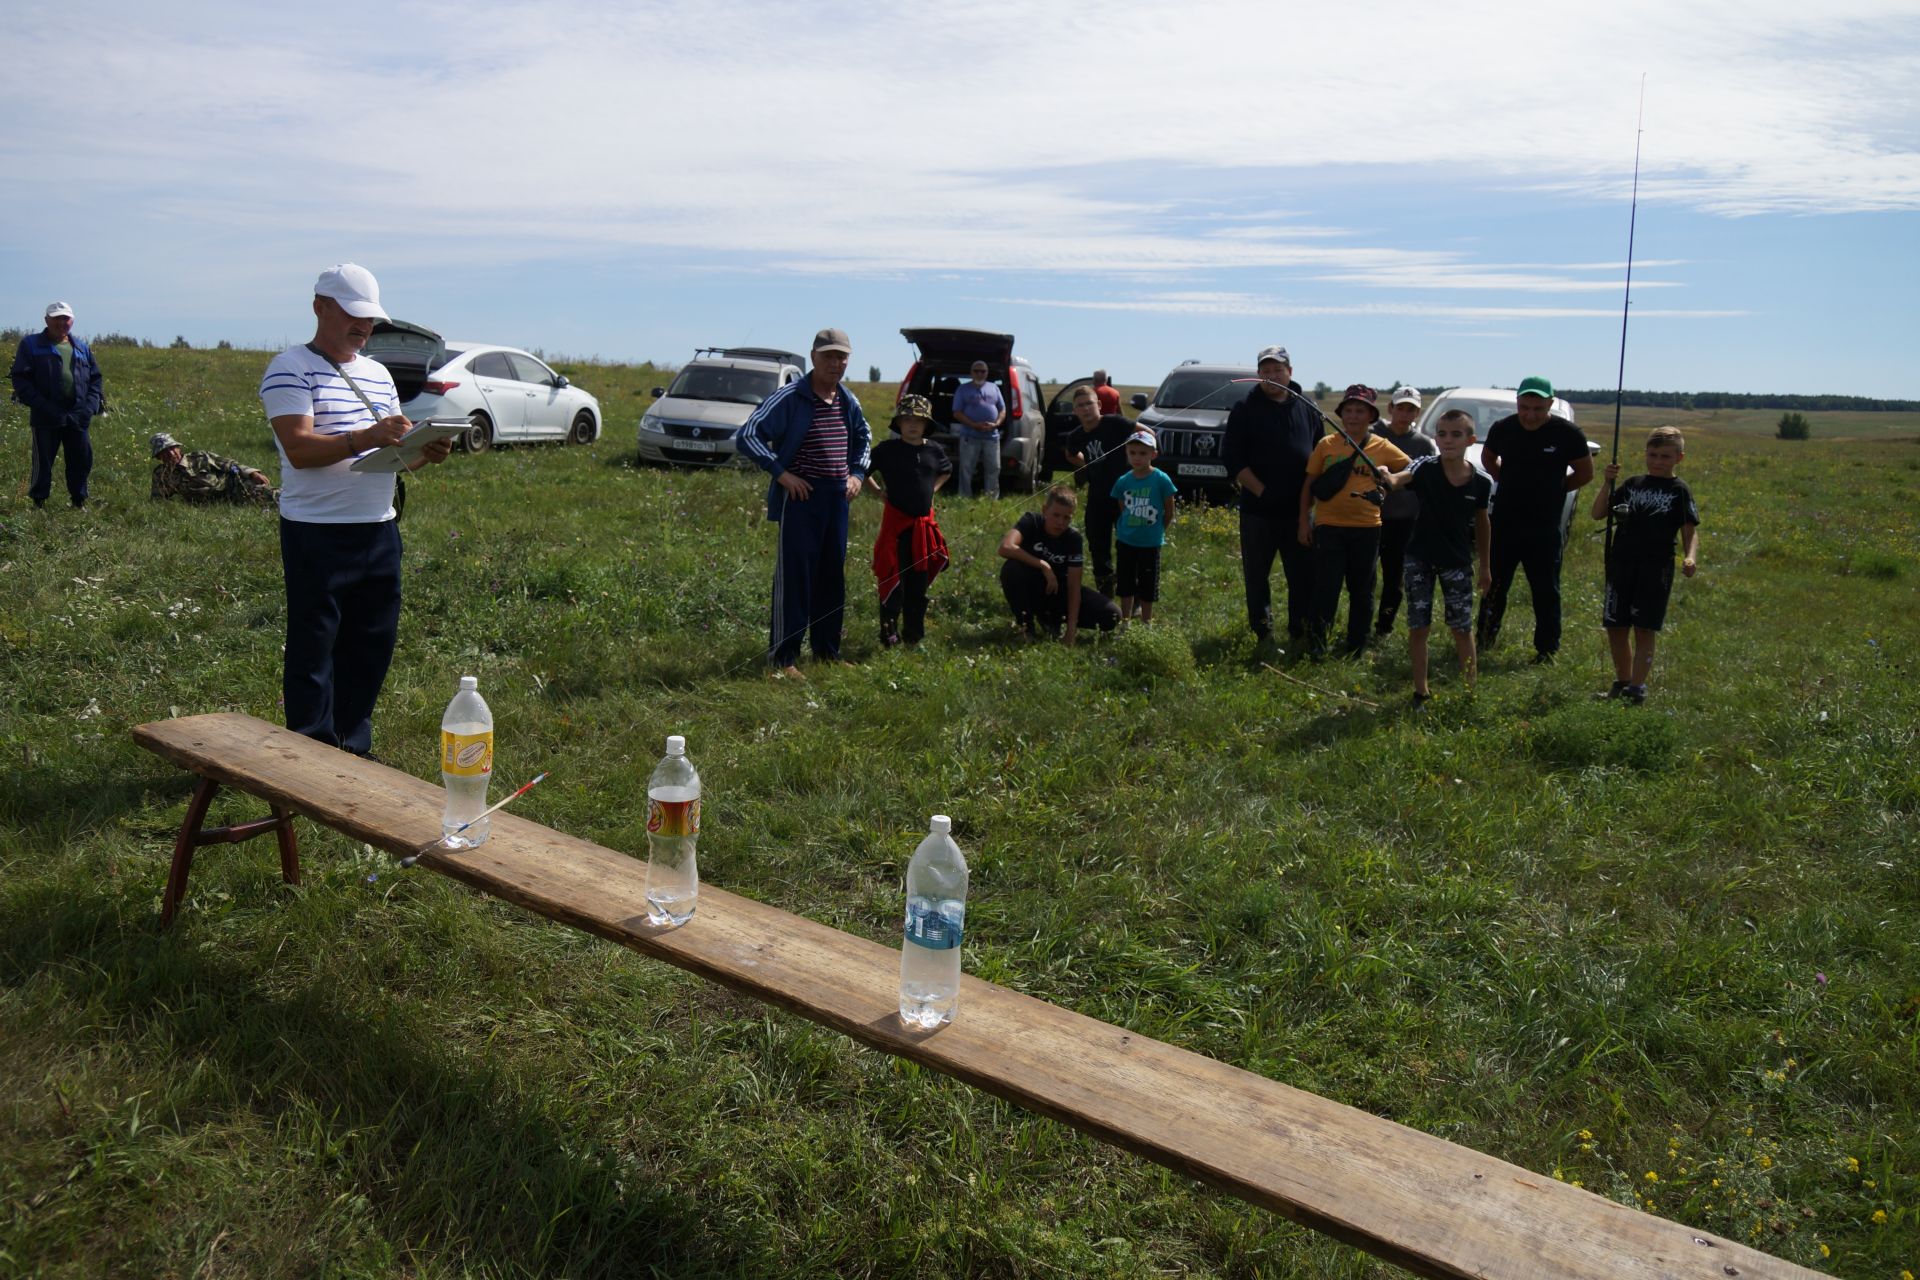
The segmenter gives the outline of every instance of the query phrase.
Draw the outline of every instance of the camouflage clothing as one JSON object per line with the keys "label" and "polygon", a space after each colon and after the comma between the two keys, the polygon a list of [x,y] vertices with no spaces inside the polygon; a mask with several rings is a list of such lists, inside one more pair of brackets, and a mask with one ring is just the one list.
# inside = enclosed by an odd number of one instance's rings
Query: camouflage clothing
{"label": "camouflage clothing", "polygon": [[171,466],[162,461],[155,465],[150,496],[155,499],[178,498],[193,504],[211,504],[226,503],[269,507],[277,505],[277,493],[269,486],[250,478],[249,469],[234,460],[205,451],[186,453],[179,466]]}

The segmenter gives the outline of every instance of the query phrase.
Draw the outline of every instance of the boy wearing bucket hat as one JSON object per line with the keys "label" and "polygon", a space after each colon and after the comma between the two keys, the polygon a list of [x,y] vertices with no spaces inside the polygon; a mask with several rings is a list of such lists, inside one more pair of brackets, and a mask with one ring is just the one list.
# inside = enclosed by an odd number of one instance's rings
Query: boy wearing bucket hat
{"label": "boy wearing bucket hat", "polygon": [[949,479],[954,468],[942,447],[925,439],[932,417],[931,403],[924,395],[904,395],[889,426],[894,435],[873,448],[866,486],[884,499],[881,526],[874,545],[872,565],[878,585],[882,647],[919,643],[924,636],[929,584],[948,563],[948,550],[933,511],[933,496]]}
{"label": "boy wearing bucket hat", "polygon": [[1404,470],[1410,463],[1406,454],[1371,430],[1380,418],[1375,391],[1362,383],[1348,386],[1337,410],[1342,429],[1320,439],[1310,456],[1300,496],[1298,535],[1301,545],[1313,548],[1314,602],[1309,648],[1315,659],[1324,656],[1343,584],[1349,596],[1345,656],[1358,657],[1367,646],[1381,533],[1382,474]]}

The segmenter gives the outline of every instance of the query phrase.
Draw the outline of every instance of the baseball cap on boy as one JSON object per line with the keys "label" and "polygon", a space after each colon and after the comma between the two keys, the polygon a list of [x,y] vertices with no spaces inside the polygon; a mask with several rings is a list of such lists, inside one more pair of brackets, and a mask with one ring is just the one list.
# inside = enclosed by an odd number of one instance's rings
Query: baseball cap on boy
{"label": "baseball cap on boy", "polygon": [[1126,438],[1124,444],[1141,444],[1157,451],[1157,441],[1153,433],[1145,428],[1139,428]]}
{"label": "baseball cap on boy", "polygon": [[1531,395],[1550,400],[1555,398],[1554,388],[1550,380],[1543,376],[1535,375],[1522,379],[1516,394],[1517,398]]}
{"label": "baseball cap on boy", "polygon": [[1403,386],[1392,396],[1391,405],[1398,405],[1404,403],[1409,403],[1418,408],[1422,405],[1421,395],[1417,388],[1407,386]]}
{"label": "baseball cap on boy", "polygon": [[351,317],[386,321],[390,318],[380,305],[378,284],[371,272],[353,263],[341,263],[321,273],[314,288],[315,295],[332,299]]}

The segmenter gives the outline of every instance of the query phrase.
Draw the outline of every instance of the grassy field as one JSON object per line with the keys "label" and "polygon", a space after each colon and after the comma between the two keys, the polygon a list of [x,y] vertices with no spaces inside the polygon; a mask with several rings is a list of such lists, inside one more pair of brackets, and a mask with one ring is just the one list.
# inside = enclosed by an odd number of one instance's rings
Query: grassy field
{"label": "grassy field", "polygon": [[[1701,576],[1680,585],[1646,708],[1593,704],[1609,676],[1597,627],[1598,527],[1584,522],[1568,555],[1569,642],[1557,667],[1530,668],[1525,644],[1494,653],[1471,700],[1442,663],[1431,714],[1412,717],[1400,642],[1353,664],[1278,661],[1290,675],[1379,704],[1314,693],[1262,669],[1245,629],[1231,512],[1193,511],[1172,531],[1160,624],[1078,650],[1016,645],[1000,609],[992,545],[1028,499],[945,504],[954,568],[935,585],[932,637],[920,653],[877,649],[865,562],[878,504],[855,512],[849,656],[801,688],[760,674],[771,548],[757,475],[636,469],[631,444],[651,370],[561,364],[607,406],[609,435],[595,448],[513,448],[422,474],[408,503],[406,619],[376,726],[376,750],[397,766],[432,777],[438,717],[459,673],[476,673],[497,717],[501,777],[554,773],[517,811],[617,849],[643,849],[643,782],[667,732],[684,732],[706,783],[705,878],[868,938],[896,939],[901,871],[931,812],[949,812],[975,871],[965,963],[971,972],[1847,1277],[1920,1272],[1920,781],[1914,623],[1920,590],[1920,446],[1913,416],[1840,449],[1819,413],[1810,443],[1690,416],[1685,475],[1704,503]],[[996,1100],[308,827],[305,886],[285,888],[261,845],[204,851],[177,927],[158,933],[156,906],[189,781],[130,744],[134,723],[229,708],[276,720],[283,604],[272,516],[149,504],[144,439],[155,430],[266,465],[256,352],[104,351],[112,414],[96,423],[95,506],[29,508],[24,411],[0,410],[0,1210],[0,1274],[32,1276],[1378,1276],[1392,1268]]]}

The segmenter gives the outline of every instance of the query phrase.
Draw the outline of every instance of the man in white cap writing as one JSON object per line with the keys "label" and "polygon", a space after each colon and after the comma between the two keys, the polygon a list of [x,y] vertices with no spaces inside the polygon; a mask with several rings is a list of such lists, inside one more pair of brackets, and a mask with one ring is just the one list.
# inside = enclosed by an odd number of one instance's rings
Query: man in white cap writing
{"label": "man in white cap writing", "polygon": [[[371,754],[371,715],[394,651],[401,605],[401,554],[393,474],[351,471],[353,460],[371,450],[400,442],[412,424],[399,412],[397,391],[385,367],[360,353],[377,320],[387,320],[372,273],[349,262],[322,272],[314,288],[315,336],[311,342],[286,350],[270,362],[258,391],[275,436],[282,469],[280,540],[288,608],[282,691],[288,728],[358,755]],[[416,466],[445,460],[451,442],[429,444]]]}
{"label": "man in white cap writing", "polygon": [[85,507],[93,458],[88,426],[102,408],[102,375],[86,343],[72,336],[74,310],[65,302],[54,302],[45,309],[45,330],[21,338],[10,371],[14,399],[28,407],[32,442],[29,496],[38,509],[51,494],[53,461],[56,453],[64,451],[66,484],[73,508]]}

